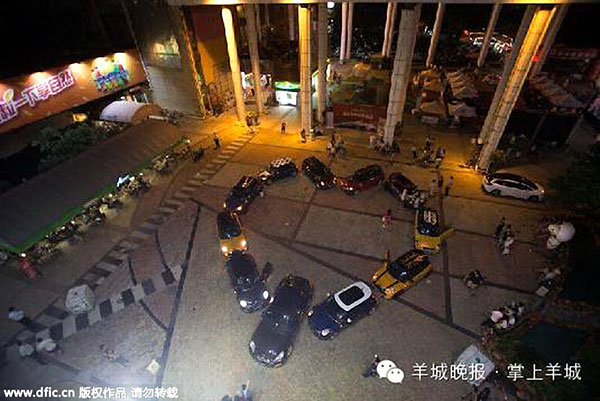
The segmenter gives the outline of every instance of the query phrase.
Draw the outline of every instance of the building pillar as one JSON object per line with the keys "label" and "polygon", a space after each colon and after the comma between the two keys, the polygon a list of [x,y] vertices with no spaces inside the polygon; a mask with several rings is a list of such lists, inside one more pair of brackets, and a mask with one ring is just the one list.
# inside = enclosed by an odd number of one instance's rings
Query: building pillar
{"label": "building pillar", "polygon": [[264,6],[265,25],[267,27],[271,26],[270,25],[269,5],[267,2]]}
{"label": "building pillar", "polygon": [[381,53],[382,57],[387,57],[387,45],[389,38],[389,33],[391,21],[391,17],[393,6],[393,5],[390,1],[387,6],[386,18],[386,22],[384,30],[384,38]]}
{"label": "building pillar", "polygon": [[478,162],[477,167],[484,170],[488,168],[492,159],[492,156],[497,147],[518,97],[521,89],[526,79],[531,67],[533,59],[541,43],[556,8],[550,9],[542,8],[538,6],[529,6],[534,8],[534,14],[530,24],[528,24],[527,31],[523,43],[518,52],[514,65],[511,69],[496,108],[489,111],[485,121],[490,120],[488,126],[489,133],[485,135],[486,139],[483,146]]}
{"label": "building pillar", "polygon": [[390,28],[389,31],[386,53],[388,58],[389,57],[391,56],[391,51],[393,40],[393,36],[395,23],[397,14],[398,4],[399,3],[393,3]]}
{"label": "building pillar", "polygon": [[[488,111],[488,116],[493,115],[498,105],[501,96],[503,92],[518,55],[523,44],[529,26],[533,18],[535,10],[535,6],[532,5],[527,7],[522,19],[520,26],[514,40],[511,52],[503,67],[503,71],[500,82],[497,85],[491,105]],[[478,143],[484,143],[487,139],[490,129],[489,125],[493,120],[486,118],[478,139]]]}
{"label": "building pillar", "polygon": [[531,77],[535,76],[541,71],[552,46],[553,46],[556,36],[568,11],[569,4],[562,4],[557,6],[557,9],[553,17],[547,32],[543,40],[543,42],[539,50],[537,60],[532,67],[530,73]]}
{"label": "building pillar", "polygon": [[256,26],[257,34],[259,42],[262,41],[262,26],[260,14],[260,4],[258,3],[257,2],[255,11],[256,19]]}
{"label": "building pillar", "polygon": [[345,58],[346,54],[347,34],[347,22],[348,6],[348,2],[342,2],[342,11],[341,32],[340,55],[340,61],[343,62]]}
{"label": "building pillar", "polygon": [[443,21],[444,14],[445,8],[445,4],[441,2],[438,2],[438,6],[436,14],[436,18],[433,29],[428,52],[428,56],[426,61],[426,65],[428,68],[432,66],[435,58],[435,55]]}
{"label": "building pillar", "polygon": [[224,25],[228,52],[229,59],[234,91],[238,121],[243,124],[245,123],[245,107],[241,82],[241,76],[239,60],[237,50],[237,45],[235,36],[235,32],[231,10],[225,7],[222,10],[222,17]]}
{"label": "building pillar", "polygon": [[258,114],[264,114],[264,101],[262,93],[259,52],[254,14],[255,10],[255,5],[249,4],[244,5],[246,18],[246,26],[248,41],[248,45],[252,69],[255,94],[255,99],[257,104]]}
{"label": "building pillar", "polygon": [[289,34],[289,38],[290,42],[294,42],[295,40],[295,19],[294,15],[296,6],[292,5],[288,5],[288,16]]}
{"label": "building pillar", "polygon": [[319,3],[318,6],[318,69],[317,92],[317,120],[324,125],[325,121],[324,115],[327,105],[327,93],[326,70],[328,48],[327,13],[326,3]]}
{"label": "building pillar", "polygon": [[305,130],[306,135],[308,135],[312,126],[311,122],[312,116],[312,92],[311,88],[310,47],[311,19],[309,6],[298,6],[299,45],[300,75],[300,104],[301,124],[300,128]]}
{"label": "building pillar", "polygon": [[502,4],[498,3],[493,6],[492,13],[485,33],[483,42],[480,51],[477,62],[477,68],[481,69],[484,63],[494,31],[501,10]]}
{"label": "building pillar", "polygon": [[347,37],[346,52],[345,59],[350,61],[352,53],[351,50],[352,44],[353,22],[353,15],[354,3],[348,3],[347,25]]}
{"label": "building pillar", "polygon": [[410,8],[403,8],[400,22],[398,38],[390,89],[384,133],[384,140],[386,144],[391,144],[394,139],[395,128],[397,123],[401,123],[406,97],[407,88],[411,78],[411,68],[421,8],[421,4],[417,4]]}

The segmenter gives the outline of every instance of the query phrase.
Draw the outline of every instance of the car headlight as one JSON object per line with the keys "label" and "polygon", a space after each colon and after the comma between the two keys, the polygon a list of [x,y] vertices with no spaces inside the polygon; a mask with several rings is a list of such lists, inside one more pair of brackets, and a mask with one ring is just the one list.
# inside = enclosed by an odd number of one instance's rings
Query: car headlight
{"label": "car headlight", "polygon": [[326,328],[321,331],[321,335],[325,337],[326,336],[330,334],[330,330]]}
{"label": "car headlight", "polygon": [[388,294],[394,294],[396,290],[395,289],[394,287],[389,287],[391,288],[388,288],[384,291]]}
{"label": "car headlight", "polygon": [[375,274],[374,276],[373,274],[372,281],[377,281],[378,279],[379,278],[377,274]]}
{"label": "car headlight", "polygon": [[274,362],[278,362],[282,361],[285,355],[285,351],[282,351],[274,358]]}
{"label": "car headlight", "polygon": [[241,307],[244,308],[248,306],[248,302],[245,300],[240,300],[239,302]]}
{"label": "car headlight", "polygon": [[266,289],[264,292],[263,290],[263,297],[265,300],[269,298],[269,293]]}
{"label": "car headlight", "polygon": [[308,311],[307,315],[308,317],[312,316],[314,312],[313,311],[312,309]]}
{"label": "car headlight", "polygon": [[249,346],[250,350],[253,352],[255,351],[256,347],[256,345],[254,341],[250,341]]}
{"label": "car headlight", "polygon": [[228,248],[226,246],[222,246],[221,249],[223,253],[227,253],[228,252]]}
{"label": "car headlight", "polygon": [[323,186],[325,185],[325,182],[324,181],[320,181],[320,185]]}
{"label": "car headlight", "polygon": [[241,205],[236,208],[237,211],[241,211],[243,208],[243,206]]}
{"label": "car headlight", "polygon": [[246,247],[247,243],[247,242],[246,240],[242,240],[241,243],[241,245],[242,247]]}
{"label": "car headlight", "polygon": [[227,204],[225,201],[223,204],[224,209],[225,208],[227,208]]}

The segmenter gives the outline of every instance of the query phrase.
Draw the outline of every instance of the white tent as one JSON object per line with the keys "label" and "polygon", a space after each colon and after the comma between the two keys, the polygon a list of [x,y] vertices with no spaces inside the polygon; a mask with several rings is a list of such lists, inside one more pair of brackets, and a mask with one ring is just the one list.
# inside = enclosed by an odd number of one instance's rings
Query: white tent
{"label": "white tent", "polygon": [[131,101],[114,101],[103,109],[100,115],[101,120],[125,123],[129,123],[133,125],[138,124],[147,119],[149,115],[158,115],[162,114],[162,109],[158,106],[153,104],[133,102]]}

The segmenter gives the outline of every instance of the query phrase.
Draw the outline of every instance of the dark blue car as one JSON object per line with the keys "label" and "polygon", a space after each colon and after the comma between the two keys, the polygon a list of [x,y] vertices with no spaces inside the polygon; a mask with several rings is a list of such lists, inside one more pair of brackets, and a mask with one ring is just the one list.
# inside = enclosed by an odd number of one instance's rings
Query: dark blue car
{"label": "dark blue car", "polygon": [[263,193],[263,185],[257,178],[248,176],[243,176],[237,184],[233,187],[224,203],[224,209],[236,214],[242,214],[246,212],[250,204],[255,199]]}
{"label": "dark blue car", "polygon": [[363,282],[358,281],[343,289],[333,295],[328,295],[325,301],[314,306],[308,313],[308,321],[314,335],[318,338],[324,340],[328,340],[337,336],[343,329],[359,320],[363,317],[372,313],[377,308],[377,302],[370,287]]}
{"label": "dark blue car", "polygon": [[225,269],[228,274],[231,284],[237,297],[238,303],[244,312],[249,313],[256,311],[267,305],[270,300],[270,295],[264,283],[259,274],[254,258],[250,255],[239,250],[234,250],[225,264]]}

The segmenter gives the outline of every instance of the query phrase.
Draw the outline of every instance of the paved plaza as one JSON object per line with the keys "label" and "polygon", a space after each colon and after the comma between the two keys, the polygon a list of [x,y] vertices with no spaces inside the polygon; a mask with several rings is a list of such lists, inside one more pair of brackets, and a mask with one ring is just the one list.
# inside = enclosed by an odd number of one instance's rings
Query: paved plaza
{"label": "paved plaza", "polygon": [[[257,401],[402,399],[407,400],[457,400],[470,390],[466,382],[418,380],[410,375],[414,363],[452,363],[466,347],[481,340],[480,324],[491,309],[512,301],[522,301],[531,306],[536,303],[537,270],[546,263],[535,233],[541,216],[547,213],[545,205],[483,195],[480,187],[481,175],[459,167],[468,153],[469,137],[458,132],[437,132],[407,119],[400,138],[401,154],[390,160],[368,148],[368,132],[337,129],[348,145],[348,156],[328,160],[325,150],[327,135],[304,144],[297,133],[298,117],[295,108],[274,108],[254,133],[234,124],[232,114],[205,121],[190,120],[178,128],[194,142],[211,148],[202,162],[183,164],[173,175],[155,180],[152,191],[101,227],[86,234],[84,242],[74,245],[48,266],[41,281],[30,283],[8,270],[2,279],[1,304],[22,308],[48,331],[66,317],[59,314],[66,290],[76,283],[93,281],[96,299],[111,310],[109,314],[101,307],[84,322],[76,318],[72,328],[62,324],[61,354],[52,354],[45,366],[19,358],[12,341],[36,335],[4,319],[0,327],[0,337],[7,346],[1,372],[0,386],[36,388],[45,385],[140,385],[177,386],[182,400],[217,400],[249,380]],[[425,190],[437,176],[454,177],[455,183],[448,198],[436,193],[427,203],[441,211],[444,224],[456,230],[441,253],[431,257],[434,271],[428,278],[392,302],[379,297],[379,309],[331,341],[319,341],[304,322],[295,343],[293,354],[283,368],[269,369],[258,365],[248,353],[248,343],[261,315],[242,313],[223,268],[224,260],[218,246],[215,218],[228,191],[244,175],[250,175],[280,156],[291,156],[299,167],[307,156],[316,156],[328,164],[334,174],[343,176],[370,164],[381,164],[386,174],[402,172]],[[387,250],[395,257],[413,248],[413,211],[401,207],[381,186],[351,198],[337,189],[318,191],[302,173],[295,178],[267,186],[265,198],[258,198],[241,219],[248,232],[249,250],[261,269],[268,261],[275,267],[266,285],[272,292],[284,275],[293,274],[309,278],[314,286],[313,304],[357,279],[369,282]],[[450,152],[440,171],[413,166],[409,146],[423,146],[425,131]],[[393,361],[407,373],[401,385],[361,375],[374,354]],[[503,215],[516,228],[516,242],[509,257],[500,254],[491,235]],[[460,279],[471,269],[479,269],[489,283],[470,294]],[[119,353],[127,362],[120,364],[107,360],[99,350],[103,344]],[[388,208],[393,210],[393,222],[387,230],[381,227],[381,216]],[[216,130],[223,139],[221,149],[212,150],[212,134]],[[144,369],[155,359],[161,366],[155,375]],[[282,119],[288,123],[288,134],[282,136],[278,130]],[[544,184],[548,176],[530,177]]]}

